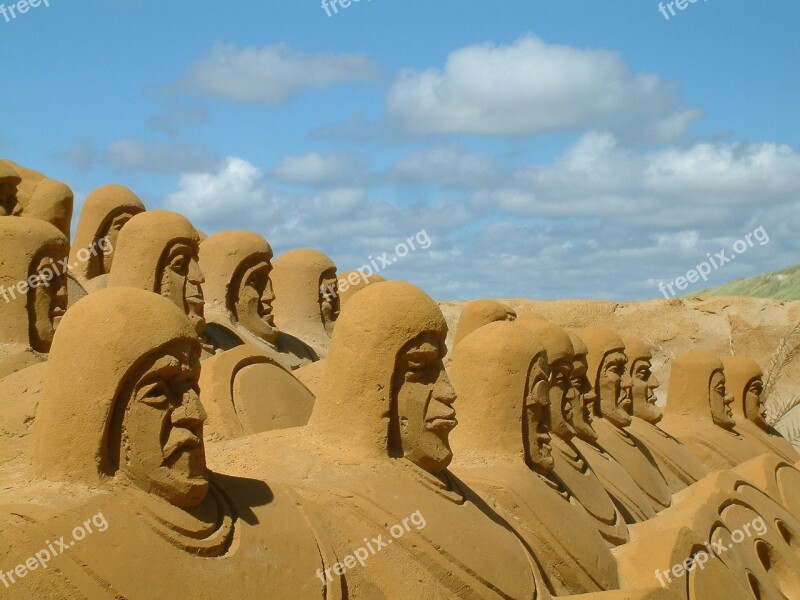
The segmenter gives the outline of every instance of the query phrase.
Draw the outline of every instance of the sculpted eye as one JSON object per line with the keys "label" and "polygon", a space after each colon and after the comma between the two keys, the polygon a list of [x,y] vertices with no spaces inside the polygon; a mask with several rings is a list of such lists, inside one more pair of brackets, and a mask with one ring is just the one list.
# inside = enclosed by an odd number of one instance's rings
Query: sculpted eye
{"label": "sculpted eye", "polygon": [[139,401],[151,406],[160,406],[167,400],[168,392],[166,384],[161,381],[156,381],[142,386],[139,389],[137,396]]}

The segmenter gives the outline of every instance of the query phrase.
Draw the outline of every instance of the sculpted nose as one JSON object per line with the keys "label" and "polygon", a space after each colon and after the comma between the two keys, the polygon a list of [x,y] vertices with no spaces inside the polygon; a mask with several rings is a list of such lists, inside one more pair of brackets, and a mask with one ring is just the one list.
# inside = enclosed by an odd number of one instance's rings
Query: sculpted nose
{"label": "sculpted nose", "polygon": [[190,389],[184,396],[183,402],[180,407],[173,411],[171,419],[172,424],[178,426],[190,426],[199,425],[206,421],[207,415],[200,401],[197,393],[194,389]]}
{"label": "sculpted nose", "polygon": [[264,293],[262,296],[262,302],[267,303],[271,303],[277,298],[274,292],[273,285],[270,278],[267,283]]}
{"label": "sculpted nose", "polygon": [[201,269],[199,263],[196,258],[193,258],[190,263],[189,280],[193,283],[199,285],[205,283],[205,279]]}
{"label": "sculpted nose", "polygon": [[442,368],[441,373],[434,386],[433,391],[433,398],[449,406],[452,406],[456,399],[456,392],[451,384],[447,375],[443,367]]}
{"label": "sculpted nose", "polygon": [[633,382],[631,377],[627,370],[623,373],[621,380],[621,384],[622,388],[628,388],[632,387]]}
{"label": "sculpted nose", "polygon": [[656,376],[651,374],[650,378],[648,380],[648,386],[652,389],[658,388],[660,385],[660,383],[656,377]]}

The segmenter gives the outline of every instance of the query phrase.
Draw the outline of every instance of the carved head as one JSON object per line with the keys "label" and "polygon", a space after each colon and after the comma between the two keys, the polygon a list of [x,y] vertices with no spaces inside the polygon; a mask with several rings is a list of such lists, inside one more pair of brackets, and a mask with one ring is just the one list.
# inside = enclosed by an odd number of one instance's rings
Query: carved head
{"label": "carved head", "polygon": [[272,281],[275,289],[275,318],[279,328],[286,330],[310,343],[316,338],[330,338],[339,315],[338,283],[335,264],[323,253],[309,249],[300,249],[287,252],[273,261]]}
{"label": "carved head", "polygon": [[573,412],[573,425],[579,438],[591,444],[599,438],[592,425],[595,408],[596,396],[587,375],[588,371],[588,350],[580,337],[574,332],[569,332],[570,340],[573,346],[573,368],[571,376],[572,385],[579,399],[578,406]]}
{"label": "carved head", "polygon": [[409,460],[426,471],[436,473],[446,469],[452,458],[448,436],[457,423],[453,406],[456,396],[445,371],[442,361],[447,350],[438,332],[424,332],[405,344],[398,355],[392,385],[395,398],[395,422],[390,432],[390,444],[395,453]]}
{"label": "carved head", "polygon": [[318,302],[320,306],[320,313],[322,322],[329,337],[332,333],[333,329],[340,312],[340,301],[338,291],[338,280],[335,267],[324,270],[320,277]]}
{"label": "carved head", "polygon": [[115,407],[115,414],[110,433],[111,464],[118,466],[119,474],[141,489],[161,497],[175,505],[188,508],[198,505],[206,495],[208,486],[203,437],[203,426],[206,416],[199,400],[198,382],[200,370],[198,344],[193,340],[177,340],[144,356],[140,364],[129,373]]}
{"label": "carved head", "polygon": [[453,344],[454,347],[463,339],[476,330],[490,323],[498,321],[512,321],[516,319],[516,312],[508,306],[495,300],[483,299],[468,302],[463,308],[455,333]]}
{"label": "carved head", "polygon": [[[134,216],[145,211],[144,203],[129,189],[120,185],[113,184],[100,187],[91,192],[85,200],[78,222],[70,256],[71,263],[76,264],[77,273],[87,279],[110,273],[114,258],[120,232],[123,226]],[[91,252],[92,248],[96,248],[105,239],[104,245],[108,248],[107,252]],[[79,260],[78,253],[82,250],[89,260]]]}
{"label": "carved head", "polygon": [[52,343],[55,332],[61,320],[67,309],[68,301],[66,272],[63,271],[63,261],[67,255],[67,245],[43,248],[31,264],[28,282],[34,285],[28,290],[28,315],[31,326],[31,346],[36,350],[42,352],[48,352]]}
{"label": "carved head", "polygon": [[574,414],[580,410],[579,401],[579,396],[573,386],[572,377],[574,354],[572,343],[566,331],[554,324],[536,315],[528,314],[523,314],[518,317],[518,322],[527,328],[539,338],[544,345],[549,362],[550,380],[549,390],[550,400],[551,426],[552,432],[567,442],[577,434],[574,426]]}
{"label": "carved head", "polygon": [[109,278],[108,287],[132,287],[157,293],[169,299],[185,313],[195,325],[198,335],[205,329],[203,284],[204,278],[198,260],[200,236],[189,221],[182,216],[168,211],[154,210],[135,215],[120,232],[115,251],[116,256],[113,269]]}
{"label": "carved head", "polygon": [[208,310],[225,312],[231,320],[267,342],[274,343],[279,333],[274,321],[272,304],[275,299],[271,278],[273,253],[269,244],[261,235],[247,231],[226,231],[212,235],[200,244],[200,264],[206,279],[204,293]]}
{"label": "carved head", "polygon": [[734,429],[735,420],[731,406],[734,398],[726,391],[726,379],[722,362],[714,355],[705,351],[691,351],[680,356],[672,363],[667,404],[665,408],[665,416],[690,417],[707,421],[710,417],[714,424],[726,429]]}
{"label": "carved head", "polygon": [[625,351],[628,361],[629,374],[632,381],[631,393],[633,405],[633,415],[655,425],[662,419],[663,415],[656,405],[657,399],[654,390],[659,387],[659,381],[651,370],[652,353],[649,346],[642,340],[634,336],[628,336],[623,339],[625,346]]}
{"label": "carved head", "polygon": [[22,180],[16,170],[5,161],[0,161],[0,216],[19,216],[21,213],[21,207],[18,202],[17,195],[18,187]]}
{"label": "carved head", "polygon": [[198,387],[200,346],[193,327],[183,312],[166,299],[142,290],[113,288],[100,291],[76,303],[65,316],[53,342],[44,393],[39,409],[33,441],[33,466],[48,479],[100,485],[115,481],[136,487],[182,508],[196,507],[206,496],[208,484],[203,441],[204,412],[198,400]]}
{"label": "carved head", "polygon": [[343,453],[356,454],[364,458],[402,457],[433,473],[445,470],[453,456],[448,442],[450,431],[457,425],[453,405],[455,394],[444,369],[446,323],[437,304],[418,288],[402,281],[387,281],[368,286],[352,297],[332,336],[321,392],[308,426],[311,431],[320,433],[325,439],[325,444]]}
{"label": "carved head", "polygon": [[760,429],[767,431],[771,428],[766,418],[767,414],[764,393],[763,372],[757,363],[748,357],[742,356],[733,356],[723,359],[724,371],[726,379],[726,386],[733,398],[732,408],[735,420],[746,419],[756,424]]}
{"label": "carved head", "polygon": [[0,252],[3,258],[0,268],[0,282],[2,293],[0,300],[0,341],[44,353],[48,352],[56,329],[67,307],[66,269],[65,262],[69,246],[66,237],[53,226],[46,222],[25,217],[0,220]]}
{"label": "carved head", "polygon": [[454,433],[454,444],[460,455],[475,457],[479,462],[493,456],[522,460],[531,468],[544,475],[553,469],[554,463],[551,453],[551,405],[548,356],[541,341],[530,330],[518,323],[499,321],[482,327],[466,337],[455,349],[449,370],[460,397],[460,426]]}
{"label": "carved head", "polygon": [[632,403],[630,396],[632,382],[627,367],[627,359],[624,352],[625,347],[621,338],[611,330],[600,326],[593,326],[582,329],[579,333],[588,350],[588,376],[597,397],[595,405],[596,415],[603,417],[618,427],[623,428],[629,426],[632,421]]}
{"label": "carved head", "polygon": [[368,274],[364,271],[358,270],[351,270],[339,274],[338,278],[337,287],[339,302],[339,309],[341,310],[353,295],[368,285],[384,281],[387,279],[376,273]]}
{"label": "carved head", "polygon": [[23,215],[27,217],[42,220],[52,224],[63,233],[69,240],[71,227],[74,198],[73,192],[66,184],[47,178],[43,178],[36,185],[29,197],[25,198],[20,194],[19,200],[24,204]]}

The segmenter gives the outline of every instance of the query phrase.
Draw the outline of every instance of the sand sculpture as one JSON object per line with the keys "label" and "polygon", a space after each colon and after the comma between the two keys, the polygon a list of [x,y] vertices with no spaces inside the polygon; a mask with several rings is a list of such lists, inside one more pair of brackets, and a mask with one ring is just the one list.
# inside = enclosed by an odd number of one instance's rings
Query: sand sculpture
{"label": "sand sculpture", "polygon": [[276,297],[274,303],[275,322],[280,329],[308,344],[321,359],[326,355],[330,337],[339,314],[338,282],[335,264],[323,253],[309,249],[299,249],[287,252],[276,259],[273,264],[272,280]]}
{"label": "sand sculpture", "polygon": [[0,161],[0,216],[19,216],[22,211],[22,207],[17,200],[18,187],[22,180],[16,170],[5,161]]}
{"label": "sand sculpture", "polygon": [[626,367],[627,363],[622,339],[609,329],[597,326],[582,329],[579,333],[588,350],[587,358],[589,367],[588,375],[596,396],[595,413],[599,418],[594,421],[593,426],[598,435],[597,443],[623,466],[650,501],[653,508],[657,513],[671,504],[671,492],[651,453],[644,443],[627,430],[632,422],[632,401],[630,397],[632,382]]}
{"label": "sand sculpture", "polygon": [[764,452],[743,437],[736,428],[736,422],[731,405],[734,399],[727,391],[723,363],[713,354],[703,351],[690,351],[678,357],[671,366],[668,398],[661,427],[682,442],[710,471],[731,468]]}
{"label": "sand sculpture", "polygon": [[[576,357],[584,356],[581,351],[586,348],[585,360],[586,378],[575,378],[573,385],[590,391],[582,394],[582,411],[573,411],[573,424],[577,435],[573,440],[574,451],[570,448],[564,454],[565,464],[574,463],[573,470],[581,466],[584,461],[588,464],[592,472],[602,484],[627,523],[635,523],[647,520],[655,516],[656,512],[651,502],[625,467],[600,444],[597,427],[603,419],[596,383],[599,365],[590,361],[589,349],[580,335],[573,333],[570,340],[575,340],[574,347],[579,347],[581,352]],[[564,468],[558,471],[559,475],[566,478],[574,477],[573,473]],[[574,366],[583,371],[584,361],[576,360]],[[571,478],[570,485],[578,485]],[[578,480],[586,486],[586,479]]]}
{"label": "sand sculpture", "polygon": [[[522,325],[502,321],[484,326],[461,340],[454,352],[449,371],[458,395],[458,426],[451,435],[454,454],[453,471],[486,499],[517,531],[534,551],[551,592],[558,595],[619,588],[616,564],[608,546],[597,530],[593,520],[552,473],[551,428],[568,426],[560,416],[565,387],[572,392],[569,374],[563,374],[563,361],[567,360],[570,372],[572,356],[558,355],[548,361],[550,348],[557,345],[551,342],[546,353],[545,345]],[[570,542],[579,539],[580,545]]]}
{"label": "sand sculpture", "polygon": [[209,441],[232,439],[256,433],[305,425],[308,421],[314,407],[314,394],[291,374],[290,370],[275,358],[274,353],[268,354],[254,346],[244,344],[205,359],[200,379],[201,401],[208,415],[205,430]]}
{"label": "sand sculpture", "polygon": [[[0,542],[0,591],[10,598],[293,598],[353,599],[398,598],[521,599],[580,596],[581,600],[788,600],[800,596],[800,454],[765,421],[763,371],[745,356],[720,359],[707,352],[688,352],[673,362],[664,417],[656,402],[651,350],[643,341],[594,326],[570,333],[533,313],[517,314],[501,301],[481,300],[465,306],[454,339],[449,381],[445,365],[447,326],[437,303],[410,284],[352,271],[338,277],[331,259],[313,250],[289,251],[272,264],[272,250],[263,236],[239,230],[203,236],[182,215],[145,209],[130,189],[113,185],[95,189],[84,204],[71,253],[68,246],[73,194],[65,184],[0,159],[0,218],[0,256]],[[43,547],[64,536],[68,554],[32,572]],[[713,547],[725,548],[694,569],[685,566]],[[91,252],[103,238],[111,252]],[[74,537],[80,523],[89,533]]]}
{"label": "sand sculpture", "polygon": [[344,307],[345,305],[354,294],[368,285],[387,280],[382,276],[375,273],[371,274],[358,270],[341,272],[338,277],[337,289],[339,300],[340,309]]}
{"label": "sand sculpture", "polygon": [[[590,440],[596,440],[596,434],[591,427],[592,394],[586,375],[586,348],[580,340],[573,340],[564,330],[535,313],[525,313],[519,316],[518,322],[534,334],[543,343],[546,350],[551,373],[550,390],[551,455],[553,462],[550,478],[556,480],[582,505],[593,519],[593,523],[605,540],[612,546],[624,543],[630,538],[624,516],[616,506],[582,453],[575,444],[577,419],[586,417],[587,421],[579,421],[585,430],[591,433]],[[640,502],[645,501],[628,475],[627,487],[635,492]],[[613,458],[599,450],[601,458],[613,463]],[[621,465],[614,465],[615,470],[622,471]]]}
{"label": "sand sculpture", "polygon": [[750,442],[767,452],[771,452],[791,463],[796,462],[800,457],[792,445],[766,421],[766,410],[764,400],[764,386],[762,369],[753,361],[743,355],[724,358],[723,363],[726,380],[726,389],[733,398],[732,408],[737,430]]}
{"label": "sand sculpture", "polygon": [[0,378],[45,360],[51,345],[54,333],[67,307],[66,281],[62,266],[68,251],[67,238],[53,226],[45,222],[24,217],[10,219],[0,219],[0,328]]}
{"label": "sand sculpture", "polygon": [[275,325],[272,304],[275,300],[271,278],[273,252],[267,241],[260,235],[245,231],[225,231],[210,236],[200,244],[200,264],[205,280],[203,290],[206,304],[205,313],[207,324],[204,337],[216,349],[227,350],[243,344],[252,345],[292,369],[311,362],[315,357],[315,353],[301,341],[282,331]]}
{"label": "sand sculpture", "polygon": [[[609,545],[614,546],[623,544],[629,540],[629,534],[625,518],[614,503],[597,476],[582,453],[575,444],[575,436],[563,429],[561,434],[551,431],[551,456],[553,460],[552,474],[566,487],[570,494],[582,505],[593,520],[593,524]],[[596,434],[591,427],[594,397],[586,375],[586,349],[581,340],[573,335],[569,335],[574,352],[572,372],[570,378],[575,394],[575,404],[572,409],[572,424],[578,436],[584,436],[591,440],[596,440]],[[635,489],[635,485],[630,481],[630,487]]]}
{"label": "sand sculpture", "polygon": [[322,586],[313,575],[315,570],[328,568],[331,551],[312,524],[313,520],[290,491],[268,483],[212,473],[206,467],[203,433],[204,411],[197,398],[200,344],[193,325],[173,303],[154,294],[134,289],[104,289],[76,304],[66,316],[53,344],[44,398],[40,406],[35,427],[31,463],[36,503],[20,502],[13,509],[14,519],[5,507],[0,510],[5,532],[21,542],[6,547],[5,560],[24,563],[31,546],[48,540],[73,539],[72,528],[93,514],[90,532],[54,560],[54,567],[15,581],[11,591],[24,598],[170,597],[175,598],[243,597],[342,598],[342,589],[321,594]]}
{"label": "sand sculpture", "polygon": [[503,303],[487,299],[481,299],[467,303],[462,310],[453,340],[453,347],[457,346],[460,341],[474,331],[483,326],[496,321],[512,321],[516,319],[516,314],[513,309]]}
{"label": "sand sculpture", "polygon": [[45,221],[55,226],[69,239],[74,197],[73,193],[67,185],[46,177],[41,173],[26,168],[7,160],[0,159],[0,216],[23,216]]}
{"label": "sand sculpture", "polygon": [[679,441],[657,426],[663,417],[660,409],[656,405],[656,396],[653,390],[659,387],[659,382],[651,370],[652,353],[648,345],[642,340],[633,336],[623,338],[625,346],[625,353],[628,360],[627,369],[632,382],[631,397],[634,416],[629,431],[647,447],[665,478],[673,494],[703,478],[708,472],[702,463]]}
{"label": "sand sculpture", "polygon": [[[87,197],[82,208],[70,254],[70,263],[74,266],[71,272],[78,283],[89,292],[105,287],[113,263],[114,253],[122,227],[134,216],[146,210],[141,200],[129,189],[120,185],[106,185],[92,191]],[[79,252],[89,256],[89,260],[80,260]],[[91,251],[100,246],[105,251],[101,253]]]}
{"label": "sand sculpture", "polygon": [[[532,555],[507,524],[471,488],[448,470],[452,455],[448,435],[456,425],[453,390],[443,366],[447,328],[438,306],[423,292],[405,282],[389,281],[367,286],[350,300],[332,336],[324,383],[307,428],[268,433],[247,447],[251,452],[284,458],[282,481],[290,482],[324,519],[336,541],[337,554],[346,555],[380,534],[393,544],[379,546],[379,555],[369,552],[369,560],[346,571],[347,591],[354,598],[402,597],[443,598],[549,598]],[[237,460],[238,475],[261,478],[264,461],[250,461],[248,466]],[[238,443],[226,450],[233,455],[242,452]]]}
{"label": "sand sculpture", "polygon": [[194,324],[199,336],[205,329],[203,286],[204,280],[198,261],[199,246],[199,234],[185,217],[168,211],[155,210],[140,213],[130,219],[118,236],[113,267],[108,279],[108,287],[119,287],[136,288],[154,292],[168,298],[185,313]]}

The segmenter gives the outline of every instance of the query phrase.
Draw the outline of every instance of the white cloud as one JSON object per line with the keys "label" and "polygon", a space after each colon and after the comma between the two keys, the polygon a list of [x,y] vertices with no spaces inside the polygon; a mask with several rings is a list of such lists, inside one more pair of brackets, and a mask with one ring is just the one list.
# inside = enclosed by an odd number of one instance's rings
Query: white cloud
{"label": "white cloud", "polygon": [[164,141],[160,140],[150,141],[135,137],[115,139],[105,148],[98,148],[88,139],[80,140],[69,149],[60,154],[59,158],[80,171],[87,171],[96,165],[101,164],[123,172],[151,173],[164,174],[203,170],[214,167],[220,160],[206,145],[194,145],[184,141]]}
{"label": "white cloud", "polygon": [[398,160],[392,168],[389,175],[393,181],[411,183],[432,183],[448,187],[465,188],[484,186],[492,182],[498,177],[499,167],[493,158],[487,155],[468,152],[456,146],[441,146],[412,153]]}
{"label": "white cloud", "polygon": [[210,168],[218,163],[219,159],[204,145],[193,145],[184,141],[176,141],[172,142],[158,141],[149,142],[138,138],[126,138],[112,141],[102,155],[102,161],[109,166],[126,171],[138,171],[156,173],[170,173],[183,172]]}
{"label": "white cloud", "polygon": [[530,34],[511,45],[501,46],[487,43],[465,47],[449,53],[443,68],[422,71],[406,70],[400,73],[394,82],[387,98],[387,114],[406,133],[418,135],[447,133],[451,134],[526,135],[562,130],[608,129],[648,141],[668,141],[680,138],[701,115],[700,110],[682,105],[676,84],[664,81],[656,75],[632,72],[618,53],[605,50],[590,50],[546,43]]}
{"label": "white cloud", "polygon": [[[315,247],[329,254],[342,270],[359,266],[424,228],[434,240],[429,251],[413,253],[384,272],[385,277],[411,280],[437,298],[517,296],[536,298],[583,297],[628,299],[659,296],[657,281],[673,279],[762,225],[771,237],[769,245],[757,246],[716,272],[705,286],[794,264],[800,249],[800,157],[789,148],[774,144],[703,144],[638,152],[619,146],[612,134],[588,133],[552,163],[528,166],[506,174],[490,157],[453,147],[435,147],[409,154],[386,173],[366,175],[370,186],[332,183],[306,195],[281,192],[260,169],[242,158],[229,157],[222,168],[181,177],[178,190],[166,198],[167,207],[184,213],[208,233],[227,228],[249,228],[264,234],[278,252],[297,247]],[[470,175],[458,169],[460,160],[493,165],[499,172],[487,171],[456,192],[424,194],[425,200],[402,207],[381,198],[379,190],[403,173],[407,180],[444,185]]]}
{"label": "white cloud", "polygon": [[713,144],[701,143],[682,148],[677,147],[645,152],[637,152],[619,147],[613,135],[593,132],[584,136],[560,158],[550,164],[519,168],[501,189],[476,192],[475,201],[494,203],[503,210],[515,215],[569,218],[620,218],[626,222],[646,225],[652,228],[682,229],[695,222],[724,227],[740,219],[739,210],[757,211],[772,205],[795,202],[800,198],[800,156],[789,147],[770,143]]}
{"label": "white cloud", "polygon": [[261,171],[246,160],[236,157],[227,157],[224,165],[217,172],[202,172],[183,174],[179,180],[179,190],[166,196],[165,203],[167,208],[185,215],[203,227],[217,222],[223,227],[229,223],[239,222],[241,227],[262,210],[275,201],[275,196],[262,179]]}
{"label": "white cloud", "polygon": [[184,75],[179,85],[183,89],[195,91],[226,100],[242,103],[280,104],[295,93],[306,88],[324,89],[336,84],[348,82],[370,82],[377,76],[379,69],[373,60],[363,55],[328,53],[308,55],[293,49],[282,42],[260,48],[251,46],[239,50],[232,44],[219,42]]}
{"label": "white cloud", "polygon": [[284,183],[318,185],[338,184],[356,181],[364,170],[363,160],[357,155],[350,153],[335,153],[323,154],[316,152],[301,155],[290,155],[283,158],[272,170],[271,177]]}
{"label": "white cloud", "polygon": [[199,107],[188,108],[176,105],[172,105],[161,113],[148,119],[147,124],[154,129],[171,136],[177,135],[179,126],[193,126],[202,124],[208,122],[208,110],[204,107]]}

